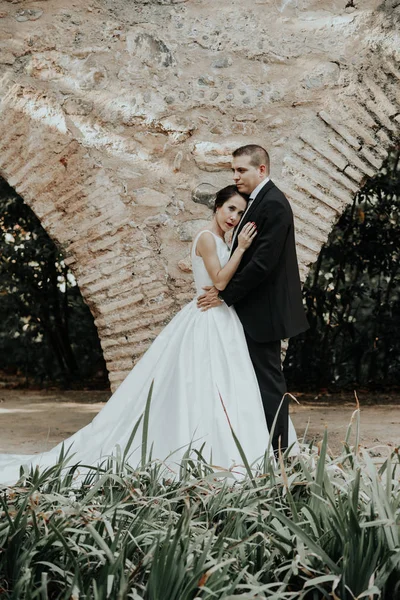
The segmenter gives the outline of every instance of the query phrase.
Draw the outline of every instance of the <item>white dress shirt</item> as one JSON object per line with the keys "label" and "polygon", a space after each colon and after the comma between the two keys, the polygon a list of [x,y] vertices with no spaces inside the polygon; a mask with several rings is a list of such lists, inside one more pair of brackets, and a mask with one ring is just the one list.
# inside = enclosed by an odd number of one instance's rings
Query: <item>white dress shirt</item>
{"label": "white dress shirt", "polygon": [[251,192],[247,206],[247,207],[241,219],[241,220],[235,230],[231,243],[231,252],[235,241],[240,225],[254,200],[258,194],[266,184],[270,181],[270,177],[266,177],[265,179],[261,181],[259,185]]}

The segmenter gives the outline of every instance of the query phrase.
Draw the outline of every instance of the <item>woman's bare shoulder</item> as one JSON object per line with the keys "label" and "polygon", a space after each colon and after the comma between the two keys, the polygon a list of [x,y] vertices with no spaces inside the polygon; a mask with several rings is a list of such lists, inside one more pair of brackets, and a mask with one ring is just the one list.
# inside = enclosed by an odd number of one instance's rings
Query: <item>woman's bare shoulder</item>
{"label": "woman's bare shoulder", "polygon": [[[208,228],[203,228],[197,233],[196,237],[197,239],[195,251],[198,256],[201,256],[201,253],[215,250],[216,244],[215,236]],[[200,254],[198,252],[200,249]]]}

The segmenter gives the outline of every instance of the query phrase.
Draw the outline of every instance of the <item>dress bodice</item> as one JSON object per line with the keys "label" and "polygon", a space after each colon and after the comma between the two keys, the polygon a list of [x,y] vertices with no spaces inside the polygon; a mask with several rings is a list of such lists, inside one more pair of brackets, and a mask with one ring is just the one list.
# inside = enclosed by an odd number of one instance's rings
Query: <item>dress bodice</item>
{"label": "dress bodice", "polygon": [[214,285],[207,271],[203,260],[200,256],[196,255],[196,248],[199,237],[206,231],[210,233],[214,236],[216,243],[217,254],[222,268],[229,261],[230,251],[224,240],[209,230],[203,230],[198,233],[194,239],[191,254],[192,265],[194,280],[196,286],[196,290],[198,294],[204,293],[202,287]]}

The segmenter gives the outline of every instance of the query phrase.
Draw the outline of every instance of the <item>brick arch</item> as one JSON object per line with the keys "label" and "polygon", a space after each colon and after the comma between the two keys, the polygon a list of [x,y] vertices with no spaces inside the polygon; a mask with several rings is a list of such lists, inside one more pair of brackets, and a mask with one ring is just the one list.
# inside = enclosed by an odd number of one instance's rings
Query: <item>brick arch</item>
{"label": "brick arch", "polygon": [[[330,20],[318,13],[315,21],[303,20],[302,30],[297,23],[297,3],[283,3],[289,30],[286,37],[286,56],[280,55],[281,31],[262,33],[262,4],[275,8],[275,0],[256,4],[248,21],[252,36],[241,26],[222,42],[223,54],[214,38],[204,32],[211,26],[203,14],[196,26],[201,32],[188,25],[189,47],[176,42],[175,23],[186,25],[204,8],[196,3],[172,2],[143,5],[149,16],[148,24],[126,27],[124,18],[103,29],[103,15],[92,12],[88,21],[86,3],[76,1],[94,46],[76,48],[67,28],[45,31],[59,15],[57,0],[49,0],[44,16],[34,22],[35,35],[22,23],[15,25],[13,55],[19,59],[0,80],[0,173],[32,208],[51,237],[60,245],[95,318],[113,390],[159,330],[193,294],[187,257],[193,232],[210,216],[207,194],[195,190],[212,190],[229,182],[230,151],[236,146],[253,141],[267,145],[273,157],[273,177],[290,198],[296,218],[298,253],[303,278],[314,262],[333,225],[364,181],[380,168],[389,147],[399,133],[400,100],[398,90],[400,72],[396,57],[395,24],[384,7],[379,14],[341,13]],[[373,53],[358,41],[356,62],[350,41],[345,43],[336,57],[331,40],[340,43],[346,28],[370,34],[375,46]],[[220,4],[207,0],[205,9],[222,28],[230,16],[232,3]],[[236,71],[252,73],[243,89],[232,83]],[[266,47],[244,45],[256,35],[264,36]],[[187,64],[188,55],[197,58],[195,74]],[[131,81],[140,67],[144,83]],[[260,91],[258,84],[267,71],[269,79]],[[98,31],[103,30],[103,46],[97,46]],[[159,77],[156,89],[150,85],[154,76]],[[150,43],[137,45],[143,34]],[[176,21],[167,21],[172,9]],[[109,56],[113,43],[118,52]],[[179,50],[185,55],[181,64]],[[294,87],[289,74],[297,80]]]}
{"label": "brick arch", "polygon": [[345,207],[353,201],[355,195],[368,178],[375,175],[388,155],[389,148],[397,143],[400,136],[400,97],[399,93],[400,71],[398,64],[393,58],[380,56],[378,60],[380,68],[370,68],[359,74],[356,82],[342,92],[336,102],[331,100],[325,109],[317,112],[308,127],[298,133],[289,154],[284,159],[283,175],[284,189],[291,200],[296,218],[298,252],[303,278],[306,276],[310,265],[317,260],[320,249]]}
{"label": "brick arch", "polygon": [[165,266],[149,236],[140,225],[132,220],[132,216],[122,201],[119,191],[106,172],[68,130],[63,114],[48,95],[16,85],[11,87],[1,104],[2,129],[0,147],[0,175],[16,190],[35,213],[50,236],[63,249],[66,264],[73,270],[82,294],[95,319],[112,387],[121,380],[121,375],[131,368],[135,357],[141,354],[153,336],[152,330],[169,319],[176,302],[171,296]]}

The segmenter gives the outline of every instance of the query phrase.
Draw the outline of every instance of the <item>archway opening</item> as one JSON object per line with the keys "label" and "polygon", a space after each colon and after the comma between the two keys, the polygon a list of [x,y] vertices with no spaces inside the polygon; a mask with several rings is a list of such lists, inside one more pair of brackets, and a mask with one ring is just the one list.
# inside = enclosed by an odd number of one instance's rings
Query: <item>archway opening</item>
{"label": "archway opening", "polygon": [[304,296],[310,327],[309,331],[290,342],[285,362],[286,377],[292,389],[308,392],[351,390],[362,388],[381,391],[399,387],[400,377],[400,146],[393,148],[379,173],[368,181],[356,195],[352,205],[347,208],[332,231],[304,285]]}
{"label": "archway opening", "polygon": [[39,220],[30,208],[7,182],[0,177],[0,380],[4,387],[46,387],[56,385],[65,388],[109,389],[107,370],[93,318],[81,295],[75,277],[64,261],[63,254],[41,225]]}

